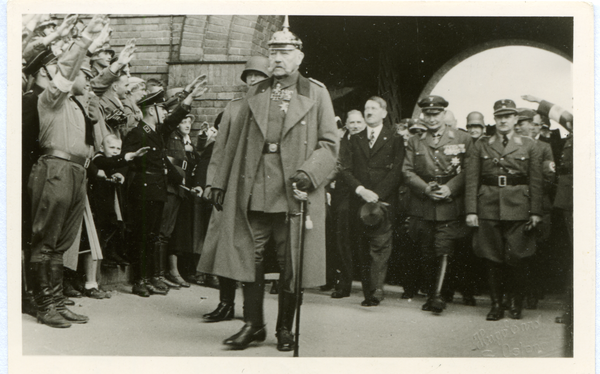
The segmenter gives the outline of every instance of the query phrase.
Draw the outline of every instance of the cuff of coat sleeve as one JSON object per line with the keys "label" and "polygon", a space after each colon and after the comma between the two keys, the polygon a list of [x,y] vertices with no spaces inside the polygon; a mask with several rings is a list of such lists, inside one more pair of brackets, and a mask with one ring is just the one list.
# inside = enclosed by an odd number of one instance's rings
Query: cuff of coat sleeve
{"label": "cuff of coat sleeve", "polygon": [[361,185],[357,187],[355,191],[355,192],[357,195],[361,193],[364,189],[365,191],[365,187]]}

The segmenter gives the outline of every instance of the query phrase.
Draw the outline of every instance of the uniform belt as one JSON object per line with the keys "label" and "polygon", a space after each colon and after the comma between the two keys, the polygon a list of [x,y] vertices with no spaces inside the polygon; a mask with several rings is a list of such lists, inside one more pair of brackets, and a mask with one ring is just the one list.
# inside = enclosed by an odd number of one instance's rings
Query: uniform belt
{"label": "uniform belt", "polygon": [[504,187],[510,185],[527,185],[529,182],[527,177],[525,176],[498,175],[500,176],[487,176],[482,178],[482,184],[484,185]]}
{"label": "uniform belt", "polygon": [[80,165],[87,169],[92,159],[73,155],[59,150],[46,148],[42,152],[42,154],[51,156],[69,161]]}
{"label": "uniform belt", "polygon": [[167,170],[165,169],[163,170],[145,170],[144,173],[148,175],[165,175],[167,174]]}
{"label": "uniform belt", "polygon": [[457,175],[453,175],[449,176],[436,176],[432,177],[430,176],[421,178],[427,183],[432,182],[436,182],[441,185],[443,185],[447,184],[450,180],[456,176]]}
{"label": "uniform belt", "polygon": [[263,154],[271,154],[280,153],[280,148],[279,143],[265,143],[263,149]]}
{"label": "uniform belt", "polygon": [[180,167],[185,171],[187,168],[188,164],[187,160],[182,159],[178,159],[170,156],[167,156],[170,162],[174,165]]}

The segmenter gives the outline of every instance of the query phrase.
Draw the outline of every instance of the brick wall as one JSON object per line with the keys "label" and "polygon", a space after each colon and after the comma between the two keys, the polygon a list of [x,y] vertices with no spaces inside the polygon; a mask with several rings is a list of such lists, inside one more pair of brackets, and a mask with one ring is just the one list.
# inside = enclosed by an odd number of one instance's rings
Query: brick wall
{"label": "brick wall", "polygon": [[239,79],[245,63],[251,56],[260,55],[266,56],[268,49],[267,43],[274,32],[282,28],[284,16],[243,15],[142,15],[114,14],[110,16],[112,32],[111,39],[111,46],[118,54],[130,38],[136,38],[136,52],[131,64],[131,74],[145,79],[156,78],[166,83],[169,88],[182,87],[201,74],[208,74],[209,90],[202,99],[193,102],[193,113],[197,117],[192,129],[197,131],[202,122],[206,121],[212,124],[217,116],[231,99],[241,97],[246,90],[244,83]]}

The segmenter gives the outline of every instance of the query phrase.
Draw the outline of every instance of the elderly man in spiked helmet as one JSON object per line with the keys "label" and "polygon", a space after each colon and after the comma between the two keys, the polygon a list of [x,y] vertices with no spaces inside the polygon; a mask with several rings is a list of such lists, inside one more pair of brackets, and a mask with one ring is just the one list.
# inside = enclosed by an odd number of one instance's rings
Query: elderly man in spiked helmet
{"label": "elderly man in spiked helmet", "polygon": [[263,316],[264,277],[263,256],[266,242],[273,237],[276,244],[278,262],[281,269],[281,284],[277,325],[278,351],[291,351],[294,347],[294,338],[291,332],[295,311],[295,297],[292,287],[295,280],[299,233],[299,203],[294,197],[294,189],[308,193],[309,213],[315,228],[306,232],[302,287],[312,287],[325,284],[325,197],[324,186],[327,177],[335,166],[338,150],[338,138],[333,107],[327,90],[322,83],[302,76],[298,70],[303,58],[302,43],[290,30],[286,20],[283,30],[275,33],[269,43],[269,69],[272,76],[253,85],[242,102],[238,115],[229,119],[229,135],[221,163],[212,180],[212,186],[209,198],[221,216],[221,227],[208,233],[199,266],[200,271],[243,282],[244,310],[244,325],[239,332],[223,342],[233,349],[244,349],[254,341],[263,341],[266,337],[266,328]]}

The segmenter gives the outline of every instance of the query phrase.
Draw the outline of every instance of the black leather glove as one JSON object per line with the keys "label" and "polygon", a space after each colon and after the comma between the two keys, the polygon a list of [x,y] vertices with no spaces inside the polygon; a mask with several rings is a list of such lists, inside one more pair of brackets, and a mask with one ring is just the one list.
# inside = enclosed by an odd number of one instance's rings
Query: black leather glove
{"label": "black leather glove", "polygon": [[302,171],[298,171],[289,179],[293,182],[291,183],[296,183],[296,188],[301,191],[306,192],[314,188],[310,179],[306,173]]}
{"label": "black leather glove", "polygon": [[216,188],[212,187],[208,195],[208,199],[213,206],[219,211],[222,211],[222,206],[224,201],[224,197],[225,191],[221,189]]}

